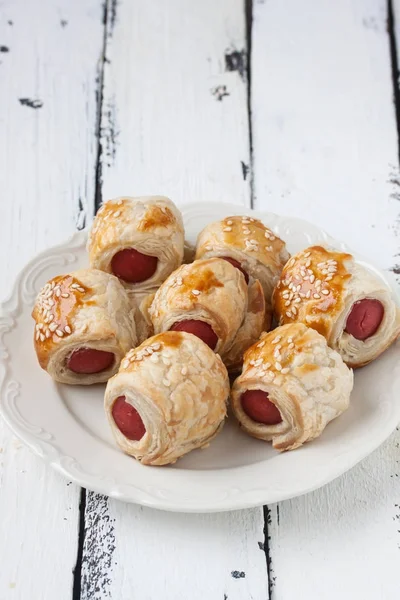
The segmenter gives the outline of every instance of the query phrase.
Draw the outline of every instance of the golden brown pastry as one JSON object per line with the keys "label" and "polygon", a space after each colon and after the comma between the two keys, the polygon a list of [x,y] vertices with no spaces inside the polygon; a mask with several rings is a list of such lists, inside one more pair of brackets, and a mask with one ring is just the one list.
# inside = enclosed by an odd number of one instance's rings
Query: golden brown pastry
{"label": "golden brown pastry", "polygon": [[355,262],[352,255],[328,249],[321,246],[313,246],[302,251],[292,257],[283,270],[274,293],[274,308],[280,323],[301,322],[325,335],[330,347],[339,352],[346,363],[354,368],[362,366],[375,359],[396,339],[400,332],[400,311],[395,303],[390,289],[380,278],[363,266]]}
{"label": "golden brown pastry", "polygon": [[105,410],[118,446],[125,452],[147,465],[164,465],[175,461],[192,450],[206,446],[222,428],[226,414],[226,404],[229,394],[229,381],[226,369],[219,356],[215,354],[196,336],[183,332],[166,332],[151,338],[126,355],[117,374],[108,382],[105,395]]}
{"label": "golden brown pastry", "polygon": [[230,349],[246,315],[248,300],[248,290],[244,277],[240,271],[224,260],[216,258],[198,260],[191,264],[181,266],[164,282],[156,293],[149,312],[156,334],[170,329],[183,330],[198,336],[214,350],[223,356]]}
{"label": "golden brown pastry", "polygon": [[135,291],[153,290],[161,284],[182,262],[184,251],[184,232],[181,214],[175,205],[167,197],[155,196],[137,198],[123,197],[108,201],[99,210],[93,224],[88,241],[88,252],[91,266],[116,275],[128,289]]}
{"label": "golden brown pastry", "polygon": [[215,257],[225,258],[244,273],[247,281],[251,277],[260,281],[263,288],[266,301],[269,306],[273,289],[280,275],[282,268],[289,258],[285,243],[260,221],[252,217],[244,216],[230,216],[221,221],[215,222],[205,227],[198,237],[197,242],[196,259]]}
{"label": "golden brown pastry", "polygon": [[136,344],[136,336],[134,316],[126,291],[116,277],[95,269],[86,269],[53,278],[44,287],[38,295],[32,314],[35,321],[34,345],[40,365],[55,380],[62,383],[87,385],[105,381],[117,371],[121,360],[128,350]]}
{"label": "golden brown pastry", "polygon": [[328,347],[325,338],[315,331],[300,323],[296,323],[279,327],[273,331],[262,335],[260,340],[246,351],[242,373],[234,383],[231,395],[233,411],[242,428],[252,436],[267,441],[272,441],[273,447],[278,450],[292,450],[320,436],[328,423],[348,408],[350,395],[353,385],[353,372],[345,364],[338,353]]}
{"label": "golden brown pastry", "polygon": [[231,374],[240,371],[243,363],[243,356],[246,350],[258,340],[263,331],[269,331],[271,324],[271,310],[266,306],[264,294],[260,283],[257,279],[248,285],[248,303],[247,310],[242,323],[229,350],[222,356],[224,363]]}

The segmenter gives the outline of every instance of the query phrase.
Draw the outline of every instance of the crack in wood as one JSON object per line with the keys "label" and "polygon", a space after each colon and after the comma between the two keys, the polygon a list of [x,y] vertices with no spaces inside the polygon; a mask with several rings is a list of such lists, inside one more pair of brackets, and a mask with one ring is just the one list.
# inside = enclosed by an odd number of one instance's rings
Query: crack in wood
{"label": "crack in wood", "polygon": [[85,520],[86,498],[86,489],[81,488],[80,496],[79,513],[78,547],[77,548],[77,558],[75,567],[73,571],[73,593],[72,600],[81,600],[81,584],[82,562],[84,544],[85,534]]}
{"label": "crack in wood", "polygon": [[8,53],[10,51],[8,47],[4,45],[0,45],[0,52],[3,53]]}
{"label": "crack in wood", "polygon": [[273,589],[275,585],[276,578],[273,574],[272,560],[270,551],[270,547],[269,542],[270,542],[269,527],[271,524],[271,510],[266,506],[263,507],[264,517],[264,541],[263,548],[265,555],[267,567],[268,583],[268,596],[269,600],[273,600]]}
{"label": "crack in wood", "polygon": [[247,109],[248,119],[249,141],[249,163],[248,167],[249,173],[250,197],[250,204],[251,208],[254,208],[254,171],[253,140],[252,117],[252,91],[251,87],[252,81],[252,73],[251,69],[252,55],[252,38],[253,16],[253,0],[245,0],[245,13],[246,35],[246,69],[247,91]]}

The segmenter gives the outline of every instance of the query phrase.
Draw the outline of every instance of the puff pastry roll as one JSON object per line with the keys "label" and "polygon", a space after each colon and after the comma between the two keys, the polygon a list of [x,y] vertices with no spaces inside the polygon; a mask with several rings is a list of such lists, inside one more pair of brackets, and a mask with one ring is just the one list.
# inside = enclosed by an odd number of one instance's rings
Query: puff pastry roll
{"label": "puff pastry roll", "polygon": [[180,457],[194,449],[206,446],[222,428],[226,414],[226,404],[229,394],[229,380],[226,369],[219,356],[215,354],[196,336],[183,332],[166,332],[149,339],[137,348],[130,351],[122,361],[119,372],[108,382],[105,394],[105,410],[118,446],[125,452],[147,465],[163,465],[174,462]]}
{"label": "puff pastry roll", "polygon": [[159,286],[182,262],[184,251],[184,231],[181,214],[174,204],[167,197],[155,196],[137,198],[123,197],[108,201],[99,210],[93,224],[88,241],[88,251],[91,266],[116,275],[128,289],[136,291],[151,290]]}
{"label": "puff pastry roll", "polygon": [[339,352],[346,363],[352,367],[361,367],[376,358],[396,339],[400,332],[400,311],[394,301],[391,291],[381,279],[369,270],[356,262],[352,255],[331,250],[321,246],[314,246],[304,250],[293,256],[284,269],[274,292],[274,309],[281,324],[297,321],[315,329],[325,336],[330,347]]}
{"label": "puff pastry roll", "polygon": [[240,371],[243,363],[243,356],[245,351],[258,340],[263,331],[269,331],[271,324],[271,312],[266,306],[264,294],[260,282],[257,280],[248,285],[248,304],[246,313],[243,321],[236,335],[232,345],[226,353],[222,355],[223,362],[231,373]]}
{"label": "puff pastry roll", "polygon": [[272,441],[273,447],[278,450],[292,450],[320,436],[327,424],[348,408],[350,396],[353,385],[353,372],[345,364],[339,354],[329,347],[324,337],[315,331],[300,323],[282,326],[269,333],[262,334],[260,341],[246,351],[242,374],[235,380],[231,395],[233,411],[242,428],[252,436],[267,441]]}
{"label": "puff pastry roll", "polygon": [[250,276],[260,281],[264,291],[266,302],[270,305],[273,289],[280,275],[282,268],[289,258],[285,243],[260,221],[252,217],[242,216],[230,216],[221,221],[215,222],[205,227],[198,237],[197,242],[196,259],[214,257],[223,257],[236,267],[242,271],[248,281]]}
{"label": "puff pastry roll", "polygon": [[247,286],[243,274],[228,262],[217,258],[203,260],[198,260],[191,264],[183,265],[172,274],[161,286],[156,293],[149,312],[154,328],[155,333],[170,330],[186,331],[198,336],[212,349],[223,355],[231,346],[246,314],[248,295]]}
{"label": "puff pastry roll", "polygon": [[111,275],[95,269],[86,269],[53,278],[44,287],[38,295],[32,314],[35,321],[34,345],[40,365],[55,380],[62,383],[87,385],[105,381],[117,371],[121,360],[128,350],[136,344],[136,336],[134,314],[127,293],[117,278]]}

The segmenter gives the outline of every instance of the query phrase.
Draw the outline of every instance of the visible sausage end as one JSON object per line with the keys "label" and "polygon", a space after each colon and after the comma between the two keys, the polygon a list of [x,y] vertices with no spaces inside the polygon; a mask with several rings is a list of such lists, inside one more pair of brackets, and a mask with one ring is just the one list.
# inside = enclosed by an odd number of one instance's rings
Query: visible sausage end
{"label": "visible sausage end", "polygon": [[114,402],[112,409],[112,415],[115,423],[123,435],[130,440],[135,441],[139,441],[146,432],[144,424],[138,412],[133,406],[126,402],[125,396],[118,396]]}
{"label": "visible sausage end", "polygon": [[277,407],[269,399],[268,393],[261,390],[248,390],[242,394],[241,399],[242,408],[246,415],[256,422],[268,425],[274,425],[282,422],[282,417]]}
{"label": "visible sausage end", "polygon": [[155,272],[157,268],[158,258],[153,256],[146,255],[132,248],[127,248],[116,253],[113,257],[111,263],[111,268],[114,275],[128,283],[140,283],[150,278]]}
{"label": "visible sausage end", "polygon": [[180,322],[175,323],[171,328],[172,331],[184,331],[192,334],[198,337],[205,343],[213,350],[214,350],[218,342],[218,338],[212,328],[208,323],[198,320],[185,320]]}
{"label": "visible sausage end", "polygon": [[224,260],[225,260],[231,264],[240,271],[241,271],[245,278],[247,285],[249,281],[249,277],[248,274],[242,266],[240,262],[230,257],[224,256],[220,257]]}
{"label": "visible sausage end", "polygon": [[381,324],[384,314],[384,308],[382,304],[379,300],[366,298],[359,301],[354,304],[347,319],[345,331],[357,339],[363,341],[375,334]]}
{"label": "visible sausage end", "polygon": [[79,374],[90,374],[99,373],[109,368],[112,364],[115,358],[113,352],[107,352],[89,348],[80,348],[72,353],[68,359],[67,363],[67,367],[72,371]]}

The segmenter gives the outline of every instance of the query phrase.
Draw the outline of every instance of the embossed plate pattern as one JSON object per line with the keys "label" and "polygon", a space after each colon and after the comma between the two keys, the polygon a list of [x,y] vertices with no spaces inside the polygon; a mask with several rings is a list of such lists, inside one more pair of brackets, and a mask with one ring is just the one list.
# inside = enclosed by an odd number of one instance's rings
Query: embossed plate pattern
{"label": "embossed plate pattern", "polygon": [[[222,432],[208,449],[195,451],[182,459],[173,467],[145,467],[120,452],[115,446],[103,412],[103,385],[88,388],[55,384],[38,366],[32,344],[33,324],[30,314],[37,292],[50,277],[88,265],[85,249],[87,231],[75,233],[65,244],[47,250],[28,264],[18,277],[11,297],[2,306],[0,322],[0,355],[1,414],[16,435],[36,453],[69,479],[83,486],[120,499],[167,510],[187,512],[225,511],[275,502],[305,493],[321,486],[348,470],[385,440],[400,420],[400,379],[399,342],[372,364],[356,373],[350,410],[327,427],[321,438],[291,453],[278,454],[268,444],[249,438],[239,430],[230,416]],[[237,205],[201,203],[182,208],[188,240],[194,244],[198,232],[208,223],[232,214],[247,214],[259,217],[287,242],[290,253],[320,241],[348,251],[347,246],[334,240],[317,227],[304,221],[263,212],[258,214]],[[388,280],[378,271],[366,263],[382,278]]]}

